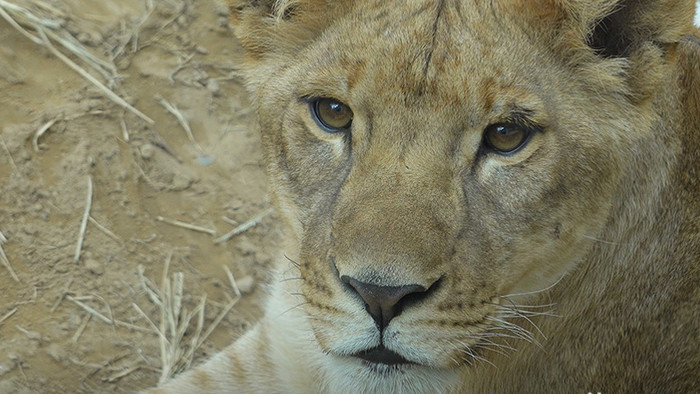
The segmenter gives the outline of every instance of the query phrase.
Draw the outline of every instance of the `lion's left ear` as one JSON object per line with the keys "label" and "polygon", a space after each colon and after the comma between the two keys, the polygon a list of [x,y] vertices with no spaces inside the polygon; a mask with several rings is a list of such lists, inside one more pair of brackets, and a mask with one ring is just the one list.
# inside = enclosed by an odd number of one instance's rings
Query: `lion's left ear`
{"label": "lion's left ear", "polygon": [[695,0],[577,0],[571,2],[574,7],[579,7],[581,11],[581,20],[586,24],[582,27],[587,30],[588,37],[587,42],[600,55],[606,57],[628,57],[645,45],[652,44],[661,47],[666,44],[676,43],[692,30],[695,7]]}
{"label": "lion's left ear", "polygon": [[[576,64],[591,65],[592,77],[598,78],[606,74],[604,68],[609,67],[609,86],[616,85],[635,102],[642,102],[651,97],[669,72],[666,66],[672,62],[675,44],[692,31],[695,6],[695,0],[548,0],[558,5],[561,10],[564,38],[561,42],[568,60]],[[610,61],[598,63],[595,58]],[[619,71],[615,71],[615,67],[623,67]]]}

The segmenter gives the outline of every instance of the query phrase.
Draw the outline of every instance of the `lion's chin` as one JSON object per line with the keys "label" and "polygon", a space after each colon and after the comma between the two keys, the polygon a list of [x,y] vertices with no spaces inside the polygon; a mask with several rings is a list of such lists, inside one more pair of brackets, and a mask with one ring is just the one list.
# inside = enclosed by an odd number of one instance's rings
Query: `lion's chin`
{"label": "lion's chin", "polygon": [[456,391],[459,383],[459,371],[455,368],[436,368],[412,362],[389,363],[372,361],[352,355],[341,356],[328,354],[331,356],[329,362],[322,367],[324,375],[328,378],[328,384],[326,388],[328,392],[394,392],[421,393],[452,392]]}

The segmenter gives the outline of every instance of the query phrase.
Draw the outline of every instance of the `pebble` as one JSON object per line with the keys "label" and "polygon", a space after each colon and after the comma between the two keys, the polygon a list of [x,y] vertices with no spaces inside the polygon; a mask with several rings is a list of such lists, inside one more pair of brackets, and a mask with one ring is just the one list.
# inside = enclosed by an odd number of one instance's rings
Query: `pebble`
{"label": "pebble", "polygon": [[104,265],[96,260],[94,259],[89,259],[85,261],[85,266],[88,271],[96,275],[101,275],[105,272]]}
{"label": "pebble", "polygon": [[56,343],[53,343],[47,347],[46,352],[52,359],[58,362],[60,362],[67,359],[68,358],[68,354],[64,348]]}
{"label": "pebble", "polygon": [[214,10],[218,16],[227,17],[229,16],[229,7],[227,3],[225,1],[221,0],[215,0],[212,4]]}
{"label": "pebble", "polygon": [[[1,377],[9,372],[13,370],[16,365],[14,362],[8,362],[4,363],[0,363],[0,377]],[[3,391],[3,386],[5,383],[9,383],[9,380],[7,381],[0,382],[0,392],[10,392],[8,391]]]}
{"label": "pebble", "polygon": [[42,335],[39,332],[35,331],[25,330],[24,333],[27,337],[28,339],[33,340],[39,341],[42,339]]}
{"label": "pebble", "polygon": [[152,144],[146,143],[139,148],[139,151],[142,158],[147,160],[152,158],[154,154],[154,148]]}
{"label": "pebble", "polygon": [[251,275],[247,275],[235,280],[239,289],[242,294],[248,294],[252,292],[254,290],[255,286],[255,280],[253,276]]}
{"label": "pebble", "polygon": [[218,96],[220,92],[220,86],[217,80],[213,79],[208,79],[206,87],[214,96]]}
{"label": "pebble", "polygon": [[244,237],[240,237],[237,242],[236,246],[242,256],[245,256],[254,255],[258,248],[256,245],[246,238]]}

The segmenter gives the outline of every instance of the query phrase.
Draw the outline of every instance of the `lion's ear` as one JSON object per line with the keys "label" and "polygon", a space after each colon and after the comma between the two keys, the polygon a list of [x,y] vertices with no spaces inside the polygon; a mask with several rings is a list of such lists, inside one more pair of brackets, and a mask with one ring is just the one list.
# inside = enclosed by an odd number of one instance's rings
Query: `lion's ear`
{"label": "lion's ear", "polygon": [[666,44],[676,43],[692,29],[695,6],[695,0],[576,0],[568,2],[574,9],[574,14],[578,8],[579,19],[582,23],[581,28],[585,31],[588,45],[595,49],[600,56],[609,57],[629,57],[636,51],[648,44],[652,44],[662,48]]}
{"label": "lion's ear", "polygon": [[591,77],[601,81],[605,78],[607,86],[625,94],[634,102],[641,103],[652,97],[669,73],[667,66],[673,57],[675,44],[692,31],[695,6],[695,0],[543,0],[554,6],[559,12],[558,24],[562,54],[566,60],[590,72]]}
{"label": "lion's ear", "polygon": [[336,3],[345,3],[341,1],[323,0],[228,0],[231,11],[234,29],[234,33],[249,56],[255,59],[269,55],[273,56],[288,53],[293,53],[302,47],[332,21],[337,7]]}

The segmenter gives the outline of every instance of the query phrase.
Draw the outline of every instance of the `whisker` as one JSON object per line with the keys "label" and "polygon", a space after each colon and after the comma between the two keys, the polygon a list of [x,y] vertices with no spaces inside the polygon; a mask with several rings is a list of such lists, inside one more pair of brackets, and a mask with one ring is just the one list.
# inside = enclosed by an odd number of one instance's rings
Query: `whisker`
{"label": "whisker", "polygon": [[610,241],[599,239],[595,237],[587,235],[584,234],[583,237],[590,240],[603,244],[614,245],[618,245],[629,244],[628,242],[624,242]]}
{"label": "whisker", "polygon": [[280,279],[279,282],[284,282],[294,280],[298,280],[303,281],[306,279],[302,277],[285,277],[287,278]]}
{"label": "whisker", "polygon": [[534,342],[534,338],[531,332],[518,325],[496,317],[488,316],[487,319],[500,323],[500,328],[504,329],[512,333],[520,338],[525,340],[529,342]]}
{"label": "whisker", "polygon": [[284,256],[286,260],[291,263],[296,267],[300,269],[300,264],[295,261],[289,257],[285,252],[284,255]]}
{"label": "whisker", "polygon": [[[493,346],[507,350],[512,351],[516,351],[517,349],[508,345],[497,343],[489,339],[483,338],[478,338],[479,342],[474,346],[483,346],[480,344],[485,342],[488,345]],[[487,348],[489,347],[485,347],[483,348]]]}
{"label": "whisker", "polygon": [[311,303],[310,301],[306,301],[298,304],[286,310],[279,314],[279,316],[281,316],[287,313],[304,305],[306,305]]}
{"label": "whisker", "polygon": [[[557,304],[553,303],[538,305],[537,305],[515,304],[512,300],[506,298],[510,305],[511,306],[518,309],[528,309],[526,308],[534,309],[554,308]],[[496,304],[492,303],[492,304],[507,307],[506,305],[500,304]]]}
{"label": "whisker", "polygon": [[551,289],[561,282],[566,275],[567,274],[563,274],[559,279],[549,286],[540,290],[533,291],[529,292],[519,293],[515,293],[506,295],[498,296],[501,298],[505,298],[517,296],[528,295],[540,293],[547,291]]}

